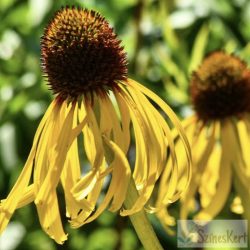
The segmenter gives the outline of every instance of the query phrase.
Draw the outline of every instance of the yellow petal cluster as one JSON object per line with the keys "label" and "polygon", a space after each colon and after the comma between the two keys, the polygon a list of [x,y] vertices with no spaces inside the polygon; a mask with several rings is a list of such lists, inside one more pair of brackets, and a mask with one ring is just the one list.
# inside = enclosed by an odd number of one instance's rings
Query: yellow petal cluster
{"label": "yellow petal cluster", "polygon": [[[179,198],[189,183],[191,158],[189,144],[178,119],[171,109],[157,96],[149,90],[133,80],[117,82],[117,87],[111,92],[93,95],[92,101],[83,99],[73,102],[57,98],[52,102],[38,127],[30,154],[19,178],[7,198],[0,203],[0,233],[4,230],[15,210],[32,202],[36,205],[39,218],[43,230],[58,243],[62,244],[67,238],[62,225],[58,203],[58,190],[60,182],[64,192],[66,208],[66,215],[73,227],[79,227],[94,220],[106,209],[113,212],[120,211],[120,215],[124,216],[133,214],[145,208],[151,212],[156,211]],[[176,129],[179,139],[179,144],[183,151],[181,158],[187,164],[181,169],[182,181],[178,183],[179,175],[178,162],[172,134],[166,121],[167,117]],[[134,181],[139,195],[132,207],[123,207],[124,201],[129,194],[128,188],[130,181]],[[158,203],[154,203],[154,197],[157,193],[157,182],[165,191],[158,194]],[[150,99],[157,107],[151,103]]]}

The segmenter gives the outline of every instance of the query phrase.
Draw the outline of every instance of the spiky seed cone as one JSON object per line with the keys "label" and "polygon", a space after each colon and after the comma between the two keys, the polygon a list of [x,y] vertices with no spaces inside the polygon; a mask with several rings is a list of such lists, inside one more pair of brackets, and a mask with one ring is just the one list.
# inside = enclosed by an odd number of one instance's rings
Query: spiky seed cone
{"label": "spiky seed cone", "polygon": [[81,96],[85,96],[94,92],[99,93],[115,87],[117,81],[125,80],[127,75],[127,58],[120,41],[107,21],[99,13],[85,9],[72,7],[67,7],[59,10],[46,28],[43,36],[41,40],[41,45],[42,65],[43,71],[54,94],[58,94],[62,98],[76,99]]}
{"label": "spiky seed cone", "polygon": [[216,51],[207,56],[197,71],[193,73],[191,80],[191,96],[194,107],[200,119],[206,121],[211,120],[222,119],[231,116],[239,116],[245,112],[250,112],[250,71],[247,67],[246,63],[241,60],[237,57],[233,55],[229,55],[221,51]]}

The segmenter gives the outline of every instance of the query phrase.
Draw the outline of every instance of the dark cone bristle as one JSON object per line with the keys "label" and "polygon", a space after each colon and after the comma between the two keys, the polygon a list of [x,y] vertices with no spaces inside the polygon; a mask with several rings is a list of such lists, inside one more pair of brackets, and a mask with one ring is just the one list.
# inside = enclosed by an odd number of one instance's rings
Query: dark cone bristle
{"label": "dark cone bristle", "polygon": [[48,78],[49,85],[55,94],[59,94],[61,98],[65,99],[67,98],[76,99],[81,96],[91,94],[94,92],[99,93],[111,89],[117,85],[117,81],[125,80],[127,76],[127,58],[120,41],[108,23],[99,13],[80,8],[71,7],[66,7],[58,11],[53,19],[47,27],[41,41],[42,67],[45,74]]}
{"label": "dark cone bristle", "polygon": [[237,57],[233,55],[229,55],[221,51],[213,52],[207,57],[205,59],[198,70],[193,73],[191,81],[191,96],[194,107],[200,119],[205,121],[212,120],[221,119],[232,116],[240,116],[246,112],[250,112],[250,70],[248,69],[246,64]]}

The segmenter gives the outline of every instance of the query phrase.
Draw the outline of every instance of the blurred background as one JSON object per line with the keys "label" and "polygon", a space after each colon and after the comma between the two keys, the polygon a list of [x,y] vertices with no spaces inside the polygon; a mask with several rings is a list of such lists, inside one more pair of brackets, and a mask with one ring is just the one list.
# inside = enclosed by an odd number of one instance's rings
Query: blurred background
{"label": "blurred background", "polygon": [[[48,0],[0,0],[0,199],[5,198],[20,172],[28,155],[36,129],[43,114],[53,98],[42,76],[40,65],[40,38],[43,34],[43,30],[55,11],[62,6],[69,5],[81,6],[100,11],[109,21],[122,41],[129,58],[129,75],[154,91],[168,103],[181,118],[192,112],[188,94],[188,85],[190,74],[198,66],[204,55],[214,50],[223,49],[228,52],[234,52],[250,64],[250,1],[246,0],[139,0],[60,0],[56,1]],[[106,212],[96,221],[77,230],[70,229],[69,224],[65,224],[65,229],[69,234],[69,239],[63,246],[57,245],[42,231],[39,224],[34,203],[21,209],[17,210],[8,228],[0,238],[0,250],[53,250],[60,249],[81,250],[132,250],[143,249],[128,219]],[[176,237],[168,236],[154,216],[150,218],[165,249],[176,249]],[[228,208],[224,208],[223,215],[230,213]]]}

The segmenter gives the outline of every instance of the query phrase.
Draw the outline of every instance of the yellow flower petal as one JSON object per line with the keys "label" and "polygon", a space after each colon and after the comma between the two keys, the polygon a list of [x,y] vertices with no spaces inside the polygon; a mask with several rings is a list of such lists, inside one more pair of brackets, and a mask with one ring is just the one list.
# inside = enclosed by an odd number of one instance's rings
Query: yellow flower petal
{"label": "yellow flower petal", "polygon": [[53,102],[48,109],[40,123],[36,133],[34,139],[31,151],[29,155],[25,165],[19,177],[7,198],[1,203],[0,212],[0,235],[6,227],[9,221],[15,210],[18,206],[19,202],[22,198],[27,186],[28,186],[30,179],[33,167],[33,162],[36,151],[37,144],[39,140],[40,135],[47,121],[47,119],[50,115],[53,110],[55,104]]}
{"label": "yellow flower petal", "polygon": [[63,244],[66,239],[67,241],[67,236],[64,232],[62,225],[58,204],[56,192],[54,191],[53,191],[49,193],[48,199],[46,202],[37,204],[37,207],[40,223],[47,234],[59,244]]}
{"label": "yellow flower petal", "polygon": [[231,205],[231,208],[232,212],[236,213],[237,214],[243,214],[244,210],[244,208],[242,204],[241,198],[238,196],[236,196],[233,201]]}
{"label": "yellow flower petal", "polygon": [[249,151],[250,147],[250,131],[248,131],[247,124],[249,122],[243,120],[239,120],[236,125],[237,127],[237,131],[239,142],[239,146],[241,150],[241,152],[245,167],[245,171],[244,171],[246,176],[250,177],[250,155]]}
{"label": "yellow flower petal", "polygon": [[232,127],[228,125],[230,123],[226,123],[221,129],[221,147],[223,148],[220,165],[219,179],[218,186],[216,192],[211,200],[209,205],[200,211],[194,219],[201,220],[209,220],[215,217],[221,210],[223,208],[231,189],[232,175],[231,163],[232,155],[235,153],[234,148],[234,137]]}
{"label": "yellow flower petal", "polygon": [[219,170],[221,162],[221,149],[220,145],[216,144],[214,148],[212,153],[210,157],[205,170],[201,177],[199,190],[201,206],[204,207],[211,203],[211,200],[215,194],[217,190],[216,191],[216,187],[219,177]]}
{"label": "yellow flower petal", "polygon": [[192,150],[193,148],[192,154],[196,156],[196,152],[198,152],[197,156],[198,156],[194,162],[194,166],[193,173],[189,188],[182,198],[182,203],[181,207],[180,214],[181,219],[185,220],[187,218],[190,207],[192,207],[194,201],[194,197],[200,183],[200,179],[203,172],[205,171],[207,162],[214,147],[216,139],[216,136],[218,132],[219,128],[219,123],[214,123],[216,124],[213,124],[211,129],[211,133],[208,137],[207,134],[207,128],[203,128],[198,135],[194,138],[194,142],[191,142]]}

